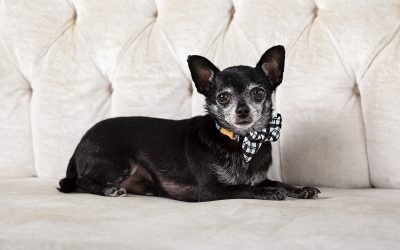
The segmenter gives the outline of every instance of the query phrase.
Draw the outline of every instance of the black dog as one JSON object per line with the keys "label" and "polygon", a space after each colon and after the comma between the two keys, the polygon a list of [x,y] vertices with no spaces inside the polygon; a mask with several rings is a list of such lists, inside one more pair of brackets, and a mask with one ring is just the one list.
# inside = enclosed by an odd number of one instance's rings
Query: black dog
{"label": "black dog", "polygon": [[[188,56],[188,64],[197,90],[206,97],[207,115],[184,120],[171,120],[141,117],[124,117],[108,119],[100,122],[93,127],[84,135],[70,160],[65,178],[59,182],[61,192],[73,192],[78,188],[89,193],[108,196],[122,196],[128,193],[159,196],[185,201],[204,201],[239,198],[281,200],[287,197],[300,198],[315,198],[321,191],[312,187],[297,188],[280,182],[267,180],[267,172],[272,161],[270,140],[278,139],[279,134],[267,133],[273,119],[271,95],[282,80],[284,69],[285,51],[283,46],[275,46],[265,52],[255,67],[241,66],[231,67],[221,71],[208,60],[200,56]],[[250,142],[249,134],[273,138],[267,140]],[[277,129],[281,124],[274,124]],[[249,141],[246,147],[244,141]]]}

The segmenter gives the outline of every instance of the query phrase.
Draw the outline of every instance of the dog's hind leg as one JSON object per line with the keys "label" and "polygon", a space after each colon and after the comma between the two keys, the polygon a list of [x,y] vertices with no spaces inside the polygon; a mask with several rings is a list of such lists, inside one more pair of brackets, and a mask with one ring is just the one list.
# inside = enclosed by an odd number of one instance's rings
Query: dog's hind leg
{"label": "dog's hind leg", "polygon": [[158,194],[159,192],[157,190],[156,185],[153,178],[148,170],[138,164],[132,163],[131,171],[130,176],[123,180],[121,184],[120,185],[121,189],[123,189],[131,193],[139,195],[153,196]]}
{"label": "dog's hind leg", "polygon": [[111,188],[105,188],[104,190],[104,194],[105,196],[116,197],[120,197],[127,196],[127,190],[123,188],[113,187],[109,187]]}
{"label": "dog's hind leg", "polygon": [[113,197],[126,196],[128,192],[121,185],[122,181],[129,176],[129,170],[130,166],[128,161],[125,156],[114,152],[110,152],[108,148],[100,148],[98,152],[94,150],[93,146],[89,145],[88,150],[76,153],[77,173],[76,186],[86,192],[98,195]]}
{"label": "dog's hind leg", "polygon": [[78,179],[77,182],[77,186],[83,190],[90,193],[98,195],[114,197],[126,196],[127,195],[127,191],[123,188],[117,187],[116,186],[112,187],[106,187],[92,180],[88,179]]}

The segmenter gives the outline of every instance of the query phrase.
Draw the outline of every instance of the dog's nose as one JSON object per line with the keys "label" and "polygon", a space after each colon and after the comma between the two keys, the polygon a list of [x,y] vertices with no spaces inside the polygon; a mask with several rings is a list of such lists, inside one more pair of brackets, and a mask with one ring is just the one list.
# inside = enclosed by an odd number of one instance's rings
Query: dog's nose
{"label": "dog's nose", "polygon": [[245,118],[249,115],[250,111],[249,107],[246,105],[241,105],[237,107],[236,112],[237,116],[240,118]]}

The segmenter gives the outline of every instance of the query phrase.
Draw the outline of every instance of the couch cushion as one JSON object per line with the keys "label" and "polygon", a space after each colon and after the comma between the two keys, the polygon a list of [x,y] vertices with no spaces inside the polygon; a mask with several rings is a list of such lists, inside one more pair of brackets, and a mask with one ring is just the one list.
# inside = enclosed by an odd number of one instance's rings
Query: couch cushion
{"label": "couch cushion", "polygon": [[299,200],[291,199],[283,201],[239,200],[232,200],[198,203],[186,203],[162,198],[135,196],[117,198],[103,197],[80,193],[63,194],[56,191],[57,179],[51,179],[29,178],[31,179],[0,179],[0,249],[172,249],[308,249],[400,249],[400,212],[400,190],[368,189],[349,190],[323,188],[321,197],[315,200]]}

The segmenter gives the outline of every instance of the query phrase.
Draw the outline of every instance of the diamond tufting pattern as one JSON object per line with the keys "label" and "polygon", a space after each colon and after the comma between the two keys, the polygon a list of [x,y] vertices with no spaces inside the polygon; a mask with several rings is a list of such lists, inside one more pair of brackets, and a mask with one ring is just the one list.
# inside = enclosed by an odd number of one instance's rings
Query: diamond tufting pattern
{"label": "diamond tufting pattern", "polygon": [[283,128],[280,142],[274,144],[274,163],[271,176],[295,184],[346,187],[371,187],[400,188],[400,0],[362,0],[358,1],[330,0],[275,1],[271,0],[122,0],[118,1],[96,0],[2,0],[0,7],[0,177],[18,177],[31,176],[58,177],[63,175],[69,158],[83,133],[93,124],[107,117],[139,115],[179,119],[203,113],[203,98],[194,91],[186,64],[188,54],[201,54],[211,59],[221,68],[237,64],[254,65],[263,52],[272,45],[281,44],[286,47],[287,56],[284,80],[276,94],[276,109],[283,115]]}

